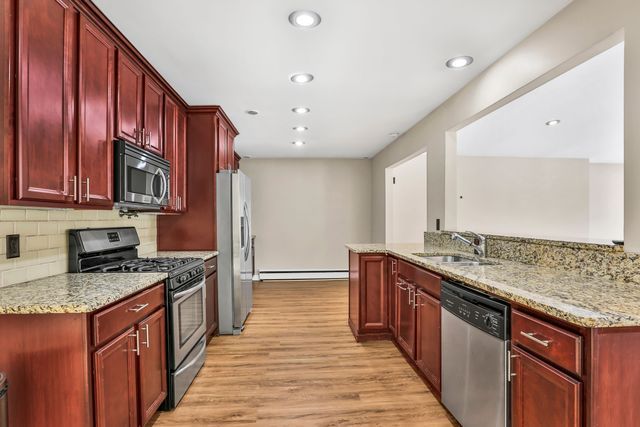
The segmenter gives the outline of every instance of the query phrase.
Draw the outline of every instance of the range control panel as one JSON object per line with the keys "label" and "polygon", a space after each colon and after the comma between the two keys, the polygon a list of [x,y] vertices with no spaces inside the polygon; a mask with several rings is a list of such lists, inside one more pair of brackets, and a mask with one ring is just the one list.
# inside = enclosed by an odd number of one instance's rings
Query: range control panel
{"label": "range control panel", "polygon": [[443,281],[441,293],[441,307],[470,324],[487,333],[501,339],[508,339],[507,321],[508,317],[508,305],[492,298],[458,286]]}

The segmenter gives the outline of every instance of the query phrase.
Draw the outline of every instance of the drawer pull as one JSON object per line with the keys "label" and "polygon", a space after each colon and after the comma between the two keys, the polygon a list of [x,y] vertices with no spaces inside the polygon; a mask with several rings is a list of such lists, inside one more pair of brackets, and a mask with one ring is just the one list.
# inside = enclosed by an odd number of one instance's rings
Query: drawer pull
{"label": "drawer pull", "polygon": [[147,307],[148,305],[149,307],[149,303],[144,303],[146,304],[138,304],[128,309],[128,311],[136,312],[136,313],[141,311]]}
{"label": "drawer pull", "polygon": [[531,332],[527,332],[521,331],[520,334],[525,337],[533,341],[538,344],[539,344],[545,347],[549,347],[549,346],[552,341],[550,340],[542,340],[538,338],[535,337],[535,333]]}
{"label": "drawer pull", "polygon": [[136,330],[134,334],[130,334],[129,337],[135,337],[136,341],[136,346],[134,350],[131,350],[136,353],[137,356],[140,356],[140,343],[139,332],[137,331]]}

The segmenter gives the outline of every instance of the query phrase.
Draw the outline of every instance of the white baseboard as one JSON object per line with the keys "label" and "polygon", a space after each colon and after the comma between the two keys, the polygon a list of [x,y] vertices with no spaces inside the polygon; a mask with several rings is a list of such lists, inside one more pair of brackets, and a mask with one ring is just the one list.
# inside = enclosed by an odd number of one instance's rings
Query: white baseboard
{"label": "white baseboard", "polygon": [[319,280],[344,279],[348,278],[348,270],[269,270],[263,270],[258,273],[259,280]]}

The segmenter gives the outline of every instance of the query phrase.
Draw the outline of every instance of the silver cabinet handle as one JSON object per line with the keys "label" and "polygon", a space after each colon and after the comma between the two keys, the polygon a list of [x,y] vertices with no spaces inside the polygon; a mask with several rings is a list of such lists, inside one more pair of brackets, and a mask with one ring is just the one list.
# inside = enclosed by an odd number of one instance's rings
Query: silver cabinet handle
{"label": "silver cabinet handle", "polygon": [[392,274],[396,274],[397,272],[397,262],[394,260],[392,260],[391,266]]}
{"label": "silver cabinet handle", "polygon": [[139,331],[135,331],[135,334],[131,334],[128,336],[133,337],[137,338],[136,339],[136,348],[133,350],[139,357],[140,353],[140,344],[139,335]]}
{"label": "silver cabinet handle", "polygon": [[141,328],[145,330],[146,340],[146,341],[141,344],[146,344],[146,348],[150,348],[150,344],[149,329],[149,325],[146,325]]}
{"label": "silver cabinet handle", "polygon": [[519,358],[519,356],[517,355],[513,355],[511,351],[509,349],[507,356],[507,382],[511,382],[513,377],[517,376],[516,375],[513,371],[512,364],[513,359]]}
{"label": "silver cabinet handle", "polygon": [[89,202],[90,200],[90,179],[88,176],[86,179],[86,201]]}
{"label": "silver cabinet handle", "polygon": [[140,312],[141,311],[148,306],[149,306],[149,303],[144,303],[146,304],[138,304],[128,309],[128,311],[136,312]]}
{"label": "silver cabinet handle", "polygon": [[76,201],[77,201],[78,192],[77,191],[77,175],[74,175],[72,179],[69,180],[69,182],[71,182],[73,186],[73,200]]}
{"label": "silver cabinet handle", "polygon": [[402,285],[407,285],[407,284],[403,279],[399,278],[398,278],[396,282],[396,286],[402,290],[406,290],[409,288],[407,287]]}
{"label": "silver cabinet handle", "polygon": [[549,347],[549,346],[552,341],[553,340],[542,340],[536,337],[535,338],[535,333],[531,332],[527,332],[521,331],[520,334],[525,337],[534,342],[545,347]]}
{"label": "silver cabinet handle", "polygon": [[411,295],[413,291],[411,287],[409,286],[407,287],[408,291],[408,304],[412,306],[412,297]]}
{"label": "silver cabinet handle", "polygon": [[136,127],[135,129],[134,127],[133,132],[135,140],[135,142],[139,142],[139,140],[138,136],[140,133],[140,129],[139,131]]}

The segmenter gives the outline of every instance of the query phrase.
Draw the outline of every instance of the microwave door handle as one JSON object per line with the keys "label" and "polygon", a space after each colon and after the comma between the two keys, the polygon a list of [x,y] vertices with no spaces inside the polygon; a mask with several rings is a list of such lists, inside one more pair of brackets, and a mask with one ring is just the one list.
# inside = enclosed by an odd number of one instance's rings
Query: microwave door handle
{"label": "microwave door handle", "polygon": [[165,197],[168,189],[168,186],[167,179],[162,169],[157,169],[156,174],[160,176],[162,181],[162,188],[161,195],[158,197],[154,195],[156,202],[160,204]]}

